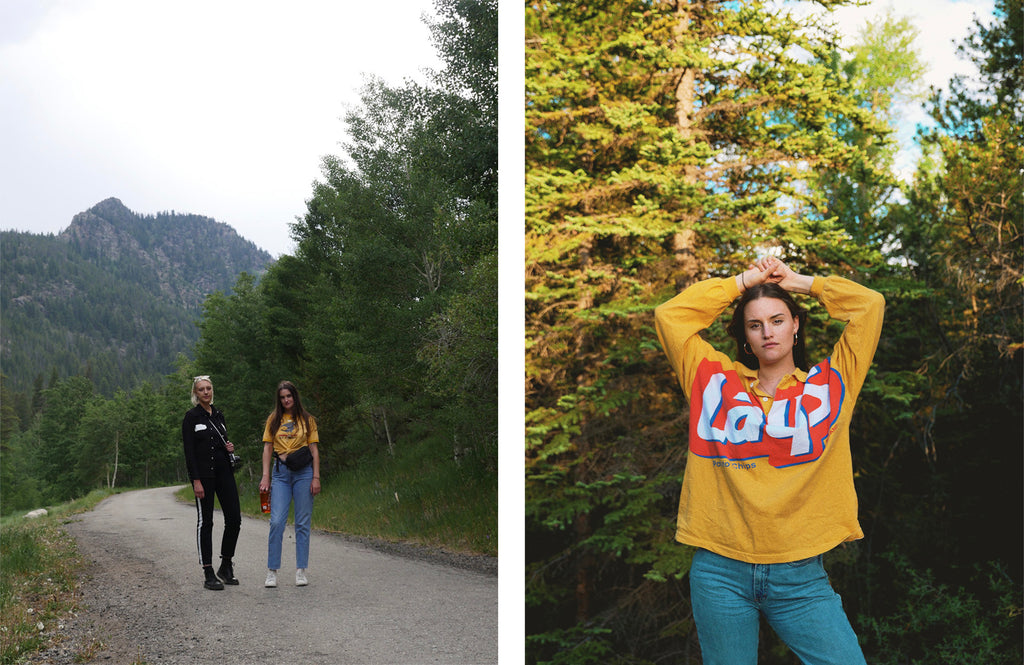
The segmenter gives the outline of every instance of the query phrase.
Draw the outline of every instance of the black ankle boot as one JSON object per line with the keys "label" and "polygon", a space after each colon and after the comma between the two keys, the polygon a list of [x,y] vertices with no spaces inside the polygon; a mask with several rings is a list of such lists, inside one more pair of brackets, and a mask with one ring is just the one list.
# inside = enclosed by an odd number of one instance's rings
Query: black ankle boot
{"label": "black ankle boot", "polygon": [[212,566],[204,567],[205,580],[204,587],[211,590],[223,590],[224,586],[214,573]]}
{"label": "black ankle boot", "polygon": [[233,568],[231,559],[227,558],[222,558],[222,562],[216,574],[224,584],[231,585],[238,585],[239,583],[233,574]]}

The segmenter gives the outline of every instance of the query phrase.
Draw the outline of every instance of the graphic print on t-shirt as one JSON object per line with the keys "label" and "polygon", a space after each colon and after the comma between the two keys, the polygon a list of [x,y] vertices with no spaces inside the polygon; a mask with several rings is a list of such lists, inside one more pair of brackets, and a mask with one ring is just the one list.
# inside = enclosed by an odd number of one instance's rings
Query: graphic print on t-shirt
{"label": "graphic print on t-shirt", "polygon": [[282,419],[279,427],[278,434],[280,438],[289,440],[294,439],[297,435],[296,428],[296,422],[290,418]]}
{"label": "graphic print on t-shirt", "polygon": [[792,387],[778,390],[768,415],[747,393],[737,372],[731,368],[724,368],[720,362],[704,359],[698,368],[691,395],[691,409],[699,413],[699,418],[691,418],[690,449],[697,456],[741,461],[765,457],[772,467],[779,468],[816,461],[823,453],[831,426],[839,415],[845,391],[842,379],[827,359],[812,368],[805,383],[796,382]]}

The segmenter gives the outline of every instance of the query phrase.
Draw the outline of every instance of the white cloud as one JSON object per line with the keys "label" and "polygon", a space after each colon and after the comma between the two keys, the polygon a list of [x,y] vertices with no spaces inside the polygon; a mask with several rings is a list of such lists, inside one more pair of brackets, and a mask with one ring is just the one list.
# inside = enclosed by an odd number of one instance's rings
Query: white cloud
{"label": "white cloud", "polygon": [[67,226],[73,215],[112,195],[140,214],[174,210],[213,216],[274,253],[289,250],[287,224],[303,213],[323,155],[341,153],[346,106],[356,105],[365,73],[396,83],[407,77],[422,78],[423,68],[439,67],[422,14],[432,12],[431,0],[394,0],[384,3],[301,0],[288,3],[229,0],[52,0],[43,3],[17,2],[3,6],[0,33],[0,148],[5,156],[0,171],[0,227],[52,232]]}
{"label": "white cloud", "polygon": [[836,10],[835,15],[845,36],[844,45],[852,43],[861,28],[870,20],[876,20],[890,10],[898,17],[908,17],[920,31],[917,43],[923,59],[928,66],[923,82],[926,86],[945,87],[951,77],[957,74],[973,74],[972,64],[957,57],[956,48],[967,35],[974,22],[974,16],[991,17],[994,9],[993,0],[941,0],[925,3],[915,0],[875,0],[869,4],[861,7],[847,7]]}
{"label": "white cloud", "polygon": [[[875,0],[869,4],[859,7],[847,7],[836,10],[835,17],[844,36],[842,44],[848,46],[853,43],[868,21],[874,21],[890,10],[897,18],[908,17],[919,31],[916,45],[921,59],[928,67],[921,80],[922,88],[946,89],[950,80],[955,76],[973,77],[978,74],[972,62],[959,56],[957,49],[973,28],[977,16],[986,24],[991,22],[994,10],[994,0],[940,0],[924,3],[917,0]],[[897,108],[900,123],[897,134],[901,147],[896,162],[896,168],[901,180],[908,181],[912,178],[920,152],[915,142],[917,126],[932,126],[933,123],[920,103],[912,102]]]}

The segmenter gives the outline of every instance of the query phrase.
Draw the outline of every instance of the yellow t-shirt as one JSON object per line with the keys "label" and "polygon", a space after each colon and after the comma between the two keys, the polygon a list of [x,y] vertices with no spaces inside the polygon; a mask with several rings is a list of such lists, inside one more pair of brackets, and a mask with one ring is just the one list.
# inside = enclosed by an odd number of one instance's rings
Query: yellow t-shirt
{"label": "yellow t-shirt", "polygon": [[309,432],[306,431],[304,419],[300,418],[297,422],[290,414],[285,414],[276,433],[271,435],[270,430],[273,414],[266,421],[263,437],[263,443],[273,443],[274,451],[279,454],[289,454],[306,445],[318,443],[318,431],[314,416],[309,416]]}
{"label": "yellow t-shirt", "polygon": [[699,336],[740,294],[733,278],[714,278],[697,283],[655,309],[658,336],[690,404],[689,447],[678,512],[676,540],[741,561],[760,564],[796,561],[826,552],[843,542],[862,538],[852,471],[849,426],[855,402],[868,371],[879,339],[884,311],[884,297],[843,277],[814,278],[811,295],[818,298],[832,317],[847,324],[831,355],[805,373],[798,369],[780,382],[774,395],[765,394],[757,384],[757,372],[719,352]]}

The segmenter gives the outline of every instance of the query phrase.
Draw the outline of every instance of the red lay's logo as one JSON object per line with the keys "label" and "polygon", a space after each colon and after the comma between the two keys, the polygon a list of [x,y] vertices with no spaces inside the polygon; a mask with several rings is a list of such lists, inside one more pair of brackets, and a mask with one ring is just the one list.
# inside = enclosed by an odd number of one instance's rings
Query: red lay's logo
{"label": "red lay's logo", "polygon": [[721,362],[704,360],[699,367],[691,395],[691,410],[699,414],[698,418],[691,417],[690,436],[690,451],[701,457],[726,459],[736,461],[765,458],[772,467],[778,468],[816,461],[822,455],[831,426],[839,415],[845,391],[842,379],[826,359],[811,369],[804,384],[797,383],[789,388],[779,391],[768,415],[746,392],[736,370],[723,368]]}

